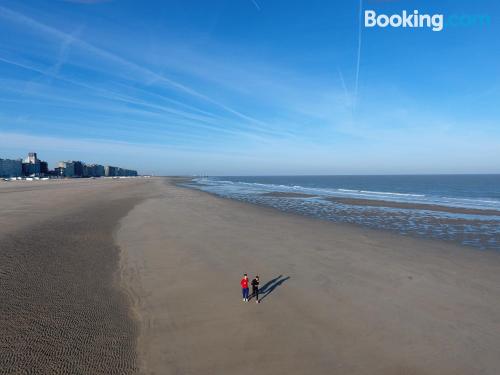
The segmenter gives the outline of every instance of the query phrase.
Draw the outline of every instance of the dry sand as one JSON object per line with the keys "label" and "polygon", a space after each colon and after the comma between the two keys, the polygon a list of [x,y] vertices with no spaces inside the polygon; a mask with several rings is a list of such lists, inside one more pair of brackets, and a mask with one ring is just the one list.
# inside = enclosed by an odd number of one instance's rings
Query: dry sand
{"label": "dry sand", "polygon": [[[116,239],[122,250],[121,277],[130,297],[139,326],[138,352],[140,368],[147,374],[453,374],[499,374],[500,365],[500,256],[446,243],[408,238],[392,234],[289,215],[270,209],[218,198],[201,192],[166,184],[159,195],[138,205],[122,220]],[[262,284],[275,279],[274,288],[259,304],[241,302],[239,280],[243,272],[260,275]]]}
{"label": "dry sand", "polygon": [[[0,184],[0,372],[10,374],[122,374],[127,373],[168,374],[499,374],[500,363],[500,255],[435,241],[407,238],[389,233],[330,223],[228,200],[173,185],[171,179],[136,179],[128,180],[91,180]],[[259,274],[263,285],[273,281],[260,304],[241,302],[239,282],[242,273]]]}

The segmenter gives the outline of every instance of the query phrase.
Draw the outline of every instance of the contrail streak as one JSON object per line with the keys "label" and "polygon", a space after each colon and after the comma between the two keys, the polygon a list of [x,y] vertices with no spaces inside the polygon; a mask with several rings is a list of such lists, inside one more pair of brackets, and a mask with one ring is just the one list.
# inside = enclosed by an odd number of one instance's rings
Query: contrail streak
{"label": "contrail streak", "polygon": [[343,75],[340,69],[340,68],[337,67],[337,69],[342,86],[345,96],[346,101],[346,105],[348,105],[350,104],[350,100],[348,92]]}
{"label": "contrail streak", "polygon": [[257,9],[259,12],[261,9],[256,0],[251,0],[254,5]]}
{"label": "contrail streak", "polygon": [[363,10],[362,0],[360,0],[359,3],[359,12],[358,39],[358,44],[357,57],[356,70],[355,83],[354,96],[354,100],[353,107],[355,107],[357,103],[358,95],[359,74],[360,70],[361,47],[362,45],[362,8]]}
{"label": "contrail streak", "polygon": [[22,14],[0,5],[0,16],[29,27],[38,30],[47,35],[63,41],[70,41],[74,44],[99,57],[115,63],[141,74],[145,77],[154,79],[187,94],[216,106],[233,115],[249,122],[257,126],[261,129],[265,129],[269,126],[261,121],[232,108],[201,93],[190,87],[148,69],[133,62],[127,60],[106,50],[100,48],[57,29],[44,24]]}
{"label": "contrail streak", "polygon": [[[190,120],[192,125],[198,128],[204,128],[208,130],[217,131],[228,134],[237,135],[239,134],[250,138],[262,140],[262,137],[256,136],[254,131],[250,133],[246,131],[237,123],[232,124],[235,130],[227,129],[223,127],[226,122],[224,118],[218,120],[210,113],[206,112],[207,116],[201,116],[197,114],[162,105],[152,104],[132,96],[127,95],[90,85],[86,83],[77,81],[31,65],[4,58],[0,55],[0,62],[17,66],[32,71],[39,73],[45,76],[63,81],[87,89],[94,91],[101,97],[114,101],[137,105],[147,109],[131,111],[129,112],[135,114],[158,115],[157,111],[171,115],[180,117],[186,120]],[[52,99],[59,99],[59,101],[68,102],[85,105],[91,102],[85,102],[77,101],[62,97],[57,98],[53,95]],[[269,129],[259,130],[260,134],[271,135],[280,135],[283,134]],[[178,125],[184,124],[187,125],[186,121],[175,120]],[[172,100],[175,104],[189,106],[179,102]],[[163,99],[171,100],[160,95],[155,95]],[[113,112],[113,108],[107,107],[109,111]],[[45,99],[50,96],[44,94]],[[124,112],[123,107],[119,111]],[[147,95],[152,95],[148,91]],[[134,121],[129,119],[128,121]],[[131,88],[131,86],[126,87]]]}

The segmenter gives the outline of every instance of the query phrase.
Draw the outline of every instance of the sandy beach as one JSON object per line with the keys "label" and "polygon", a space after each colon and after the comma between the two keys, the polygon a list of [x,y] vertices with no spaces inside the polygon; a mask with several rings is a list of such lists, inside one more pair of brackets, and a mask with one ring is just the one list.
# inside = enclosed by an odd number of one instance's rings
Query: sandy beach
{"label": "sandy beach", "polygon": [[[175,185],[176,179],[155,178],[122,180],[82,180],[0,184],[0,366],[2,373],[63,374],[306,374],[497,374],[500,364],[500,255],[437,241],[410,238],[391,233],[322,221],[220,198]],[[239,281],[243,272],[260,275],[263,288],[262,303],[242,302]]]}
{"label": "sandy beach", "polygon": [[0,184],[0,374],[118,374],[137,373],[136,346],[137,324],[131,316],[127,296],[119,285],[117,278],[119,250],[113,241],[113,233],[120,219],[136,204],[148,196],[151,184],[145,180],[101,180],[19,181]]}
{"label": "sandy beach", "polygon": [[[500,367],[500,273],[500,257],[495,253],[480,252],[446,243],[408,238],[393,234],[315,220],[211,196],[205,193],[166,184],[159,196],[139,204],[122,221],[116,238],[122,251],[122,279],[130,294],[139,324],[139,364],[146,374],[447,374],[497,374]],[[243,272],[260,275],[263,284],[274,280],[272,290],[259,304],[242,302],[238,282]]]}

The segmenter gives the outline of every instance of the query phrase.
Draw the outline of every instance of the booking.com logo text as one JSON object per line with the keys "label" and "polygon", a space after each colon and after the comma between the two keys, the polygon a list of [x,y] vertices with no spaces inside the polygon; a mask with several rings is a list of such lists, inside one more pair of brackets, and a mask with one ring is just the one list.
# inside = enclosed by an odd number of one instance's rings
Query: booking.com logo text
{"label": "booking.com logo text", "polygon": [[377,27],[384,28],[388,27],[395,28],[428,28],[436,32],[444,30],[445,27],[472,27],[477,26],[481,27],[490,26],[492,18],[488,15],[472,14],[455,14],[444,16],[444,14],[422,14],[417,10],[410,12],[403,10],[399,15],[398,13],[389,15],[385,14],[377,14],[375,10],[364,10],[364,26],[368,28]]}

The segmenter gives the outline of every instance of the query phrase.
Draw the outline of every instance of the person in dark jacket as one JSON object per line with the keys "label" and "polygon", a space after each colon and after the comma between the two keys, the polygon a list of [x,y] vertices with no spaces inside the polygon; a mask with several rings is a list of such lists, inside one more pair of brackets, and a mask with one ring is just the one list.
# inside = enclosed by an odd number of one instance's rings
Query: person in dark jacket
{"label": "person in dark jacket", "polygon": [[254,296],[256,300],[256,303],[260,303],[259,296],[259,276],[255,276],[251,283],[252,287],[252,296]]}

